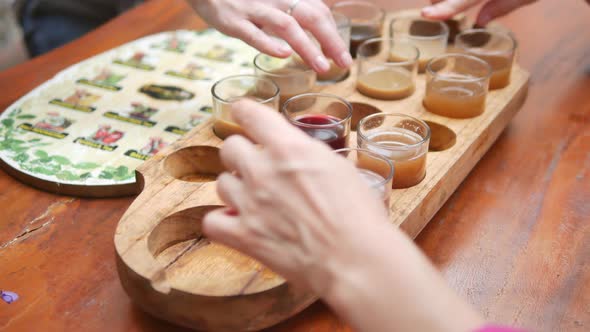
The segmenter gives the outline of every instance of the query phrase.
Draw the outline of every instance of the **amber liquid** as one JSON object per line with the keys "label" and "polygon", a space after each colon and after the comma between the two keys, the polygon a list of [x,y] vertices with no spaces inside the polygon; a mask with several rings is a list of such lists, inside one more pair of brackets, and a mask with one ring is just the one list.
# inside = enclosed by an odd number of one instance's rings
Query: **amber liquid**
{"label": "amber liquid", "polygon": [[513,62],[511,57],[488,55],[476,54],[472,54],[486,61],[491,66],[493,70],[492,75],[490,79],[490,89],[500,89],[505,87],[509,85],[510,81],[512,66]]}
{"label": "amber liquid", "polygon": [[[213,126],[214,133],[221,139],[224,139],[232,135],[245,135],[244,130],[237,124],[232,120],[231,114],[233,105],[232,101],[236,101],[240,99],[246,98],[260,103],[264,102],[265,100],[251,96],[245,96],[243,97],[233,98],[227,101],[229,103],[220,103],[216,105],[215,114],[215,118]],[[270,105],[270,104],[266,106],[275,107],[277,105]]]}
{"label": "amber liquid", "polygon": [[[365,41],[369,39],[376,38],[381,36],[381,26],[372,26],[366,25],[352,24],[351,29],[351,34],[350,53],[355,59],[357,55],[357,50],[360,45]],[[377,54],[380,50],[380,46],[376,46],[369,52],[372,54]]]}
{"label": "amber liquid", "polygon": [[427,147],[420,146],[416,147],[409,146],[420,143],[423,139],[421,136],[414,132],[406,129],[398,128],[385,132],[380,132],[373,134],[368,137],[371,142],[379,146],[369,145],[368,149],[389,158],[394,164],[395,173],[392,187],[395,189],[408,188],[418,184],[425,178],[426,172]]}
{"label": "amber liquid", "polygon": [[357,81],[357,90],[364,95],[378,99],[389,100],[393,100],[405,98],[413,94],[415,87],[413,80],[412,73],[402,69],[394,69],[382,68],[360,75]]}
{"label": "amber liquid", "polygon": [[477,116],[483,113],[485,109],[486,96],[487,92],[480,82],[460,82],[438,81],[432,81],[427,84],[425,97],[423,103],[427,110],[436,114],[452,118],[469,118]]}

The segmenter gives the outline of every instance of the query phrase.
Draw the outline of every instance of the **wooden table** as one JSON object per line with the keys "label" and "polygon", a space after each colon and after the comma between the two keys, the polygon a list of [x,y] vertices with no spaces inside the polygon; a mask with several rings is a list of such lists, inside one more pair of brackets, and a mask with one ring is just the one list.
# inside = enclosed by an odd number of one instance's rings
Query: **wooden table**
{"label": "wooden table", "polygon": [[[582,1],[552,1],[546,0],[513,14],[501,22],[513,29],[520,42],[520,63],[532,73],[532,84],[528,101],[509,127],[416,241],[442,272],[452,287],[491,320],[541,331],[590,331],[590,32],[590,8]],[[15,291],[22,297],[10,306],[0,301],[0,331],[183,331],[145,315],[133,306],[121,287],[115,268],[113,237],[116,224],[133,198],[93,200],[57,196],[32,189],[0,171],[0,289]],[[202,28],[203,24],[181,0],[154,0],[122,16],[75,42],[30,62],[0,73],[0,110],[60,70],[83,59],[147,34],[178,28]],[[275,331],[348,331],[346,327],[322,304],[316,304],[300,315],[270,330]],[[395,10],[414,5],[413,1],[381,1],[384,7]]]}

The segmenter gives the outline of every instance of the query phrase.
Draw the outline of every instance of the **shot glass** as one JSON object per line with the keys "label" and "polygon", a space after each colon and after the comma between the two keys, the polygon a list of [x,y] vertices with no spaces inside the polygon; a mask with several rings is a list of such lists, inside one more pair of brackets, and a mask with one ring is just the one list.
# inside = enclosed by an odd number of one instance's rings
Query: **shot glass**
{"label": "shot glass", "polygon": [[360,175],[366,182],[384,202],[386,207],[389,208],[392,189],[392,182],[394,178],[394,165],[390,160],[383,156],[370,151],[370,150],[354,148],[350,148],[346,149],[341,149],[333,151],[340,154],[354,163],[358,170]]}
{"label": "shot glass", "polygon": [[357,55],[358,63],[357,90],[364,95],[377,99],[390,100],[402,99],[412,95],[415,90],[415,83],[417,74],[419,51],[416,47],[409,43],[405,42],[395,42],[391,39],[376,38],[365,41],[358,49]]}
{"label": "shot glass", "polygon": [[457,36],[455,40],[455,46],[458,51],[475,56],[487,62],[491,67],[493,72],[490,81],[490,89],[498,89],[506,87],[510,84],[510,80],[512,68],[514,61],[517,44],[515,40],[510,34],[501,31],[484,29],[473,29],[464,31]]}
{"label": "shot glass", "polygon": [[452,118],[470,118],[482,114],[485,110],[486,97],[489,89],[489,82],[492,71],[488,63],[476,57],[463,54],[447,54],[433,59],[429,62],[426,72],[426,90],[423,104],[428,111],[440,115]]}
{"label": "shot glass", "polygon": [[307,93],[312,91],[315,85],[317,78],[316,72],[305,64],[298,56],[292,56],[286,59],[282,59],[263,54],[258,54],[254,60],[255,72],[257,76],[267,78],[275,82],[280,89],[280,108],[290,98],[297,95]]}
{"label": "shot glass", "polygon": [[426,123],[421,120],[402,114],[381,114],[369,115],[361,120],[357,129],[358,147],[386,157],[392,161],[395,169],[395,177],[391,186],[395,189],[408,188],[418,184],[425,178],[427,154],[431,135],[430,129]]}
{"label": "shot glass", "polygon": [[283,113],[290,123],[304,131],[310,136],[327,144],[333,149],[340,149],[348,147],[348,140],[351,128],[351,122],[353,110],[351,104],[347,101],[335,95],[316,93],[310,93],[293,97],[286,102],[283,107]]}
{"label": "shot glass", "polygon": [[418,17],[401,17],[393,20],[390,24],[390,36],[396,41],[402,41],[411,43],[418,48],[420,52],[419,65],[419,71],[423,73],[429,60],[446,52],[447,48],[449,33],[449,27],[443,22],[437,21],[433,21]]}
{"label": "shot glass", "polygon": [[366,1],[350,0],[345,1],[340,1],[336,3],[331,7],[332,11],[345,15],[351,20],[351,31],[350,52],[353,57],[356,57],[358,47],[366,40],[379,37],[382,35],[383,26],[385,15],[385,11],[374,4]]}
{"label": "shot glass", "polygon": [[[333,11],[332,10],[332,14],[338,30],[340,37],[343,41],[347,48],[349,48],[351,39],[351,22],[349,18],[343,14]],[[317,78],[320,82],[324,83],[328,83],[337,82],[343,80],[348,74],[348,69],[342,68],[335,64],[334,61],[330,60],[330,70],[323,74],[318,74]]]}
{"label": "shot glass", "polygon": [[213,129],[215,133],[219,138],[224,139],[231,135],[244,133],[242,128],[232,120],[232,108],[234,103],[239,100],[245,98],[257,101],[261,104],[266,105],[274,109],[279,110],[279,87],[271,80],[251,75],[237,75],[227,77],[215,83],[212,88],[214,121]]}

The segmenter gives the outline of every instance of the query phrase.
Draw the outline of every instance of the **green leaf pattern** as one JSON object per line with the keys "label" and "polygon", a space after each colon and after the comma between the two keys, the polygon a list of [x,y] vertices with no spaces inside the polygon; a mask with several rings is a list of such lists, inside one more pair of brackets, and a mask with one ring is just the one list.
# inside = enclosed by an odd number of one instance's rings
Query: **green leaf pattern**
{"label": "green leaf pattern", "polygon": [[41,148],[45,146],[50,145],[50,143],[46,143],[40,138],[34,138],[27,141],[16,139],[17,134],[23,134],[23,131],[15,126],[17,120],[31,120],[36,118],[36,115],[26,114],[21,114],[21,109],[16,109],[0,122],[0,150],[6,154],[24,170],[30,172],[48,176],[52,176],[62,181],[75,182],[84,182],[91,178],[104,179],[111,179],[119,181],[126,181],[134,178],[135,174],[134,170],[130,170],[125,166],[114,167],[110,166],[102,167],[102,165],[96,163],[88,162],[75,163],[66,157],[61,155],[52,155]]}

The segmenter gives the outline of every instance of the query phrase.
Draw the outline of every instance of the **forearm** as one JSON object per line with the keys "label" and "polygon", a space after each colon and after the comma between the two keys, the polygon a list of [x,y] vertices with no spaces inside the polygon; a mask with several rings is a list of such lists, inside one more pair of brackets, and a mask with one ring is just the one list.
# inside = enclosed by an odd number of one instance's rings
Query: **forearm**
{"label": "forearm", "polygon": [[388,228],[374,233],[368,237],[358,234],[359,237],[372,240],[365,242],[365,248],[359,256],[354,267],[341,266],[334,274],[333,285],[324,299],[348,324],[358,331],[472,331],[483,324],[483,319],[467,304],[452,291],[435,269],[409,239],[399,231],[392,229],[390,225],[384,225]]}

